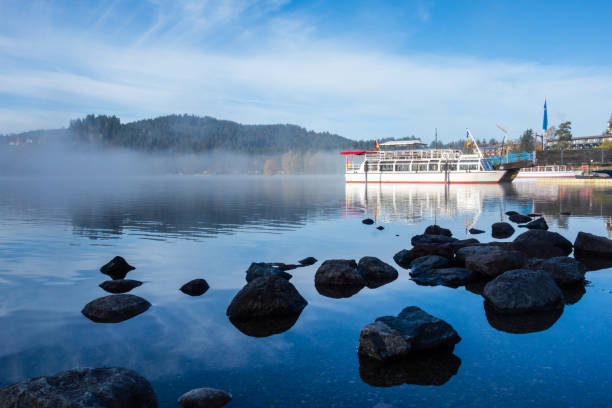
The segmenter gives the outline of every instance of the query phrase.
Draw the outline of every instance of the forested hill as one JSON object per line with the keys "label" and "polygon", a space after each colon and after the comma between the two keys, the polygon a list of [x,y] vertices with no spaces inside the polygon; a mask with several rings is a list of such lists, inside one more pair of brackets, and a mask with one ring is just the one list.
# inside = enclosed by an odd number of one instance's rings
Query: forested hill
{"label": "forested hill", "polygon": [[266,125],[245,125],[230,121],[220,120],[210,117],[201,117],[189,115],[172,115],[122,124],[116,116],[99,116],[89,115],[85,118],[72,120],[67,131],[76,142],[99,144],[107,146],[119,146],[142,151],[163,152],[199,153],[208,151],[221,150],[253,154],[273,154],[291,151],[312,151],[373,148],[375,141],[355,141],[335,134],[314,132],[295,125],[282,124]]}

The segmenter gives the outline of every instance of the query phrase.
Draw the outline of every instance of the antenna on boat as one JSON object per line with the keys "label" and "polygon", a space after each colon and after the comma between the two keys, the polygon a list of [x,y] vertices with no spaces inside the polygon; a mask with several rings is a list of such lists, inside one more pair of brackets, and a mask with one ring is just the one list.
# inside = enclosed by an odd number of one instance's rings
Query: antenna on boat
{"label": "antenna on boat", "polygon": [[435,128],[435,148],[437,151],[438,147],[437,138],[438,137],[437,132],[437,128]]}

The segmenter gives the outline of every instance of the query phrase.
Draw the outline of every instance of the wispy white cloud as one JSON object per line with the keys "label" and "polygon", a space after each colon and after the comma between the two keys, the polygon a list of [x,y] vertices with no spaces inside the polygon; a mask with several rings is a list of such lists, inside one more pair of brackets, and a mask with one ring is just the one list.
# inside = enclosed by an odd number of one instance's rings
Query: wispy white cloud
{"label": "wispy white cloud", "polygon": [[[158,3],[159,16],[145,29],[123,45],[108,41],[100,34],[79,38],[58,26],[50,26],[45,40],[24,36],[0,37],[0,62],[11,62],[0,66],[0,93],[5,100],[0,106],[0,133],[34,128],[24,112],[41,112],[36,103],[11,105],[10,100],[43,101],[66,108],[54,110],[55,117],[62,118],[75,113],[112,113],[126,121],[168,113],[205,114],[246,123],[294,123],[318,130],[327,130],[355,138],[416,135],[429,139],[435,126],[443,139],[456,139],[469,126],[477,137],[497,136],[495,124],[500,123],[510,128],[514,136],[527,127],[539,127],[544,96],[548,97],[551,122],[572,119],[577,134],[601,133],[609,114],[612,97],[612,74],[604,69],[541,64],[531,62],[437,55],[409,55],[363,47],[340,40],[318,38],[316,28],[307,19],[273,15],[283,2],[236,1],[214,6],[186,1],[166,14],[167,3]],[[197,41],[176,41],[186,36],[201,35],[200,41],[215,33],[211,27],[222,27],[225,33],[230,19],[235,31],[228,43],[241,42],[243,48],[208,47]],[[248,13],[259,13],[265,23],[241,27],[235,23],[254,18]]]}

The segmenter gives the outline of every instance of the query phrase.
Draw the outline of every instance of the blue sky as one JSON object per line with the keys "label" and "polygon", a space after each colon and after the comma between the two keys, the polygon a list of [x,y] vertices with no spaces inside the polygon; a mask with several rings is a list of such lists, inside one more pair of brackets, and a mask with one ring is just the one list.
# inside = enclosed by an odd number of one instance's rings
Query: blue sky
{"label": "blue sky", "polygon": [[4,0],[0,1],[0,133],[66,126],[71,119],[90,113],[116,114],[123,122],[172,113],[207,115],[247,123],[295,123],[317,131],[331,131],[354,139],[415,135],[430,141],[436,126],[443,141],[462,137],[467,126],[477,138],[498,137],[497,123],[507,127],[515,138],[525,129],[541,127],[543,99],[548,98],[550,124],[572,120],[575,135],[600,134],[612,112],[612,23],[612,2],[544,1],[477,1],[463,2],[415,0],[402,2],[250,0],[206,1],[22,1]]}

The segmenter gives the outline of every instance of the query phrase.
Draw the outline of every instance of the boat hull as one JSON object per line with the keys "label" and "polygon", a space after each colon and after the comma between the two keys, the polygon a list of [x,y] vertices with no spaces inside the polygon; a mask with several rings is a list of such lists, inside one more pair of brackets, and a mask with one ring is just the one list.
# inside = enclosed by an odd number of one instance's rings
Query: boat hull
{"label": "boat hull", "polygon": [[515,177],[508,177],[504,180],[504,176],[507,176],[508,171],[502,170],[496,170],[492,171],[452,171],[447,173],[443,172],[420,172],[416,173],[410,172],[368,172],[366,178],[366,173],[362,172],[349,172],[345,173],[346,183],[376,183],[412,183],[416,184],[421,183],[432,184],[456,184],[499,183],[505,181],[511,181]]}
{"label": "boat hull", "polygon": [[526,172],[520,171],[516,177],[518,179],[542,179],[571,178],[575,178],[583,172],[579,171],[568,171],[546,172]]}

